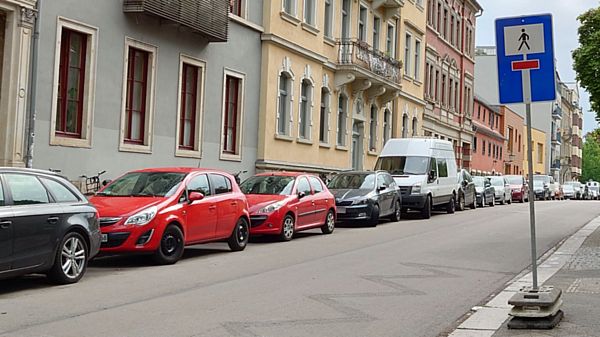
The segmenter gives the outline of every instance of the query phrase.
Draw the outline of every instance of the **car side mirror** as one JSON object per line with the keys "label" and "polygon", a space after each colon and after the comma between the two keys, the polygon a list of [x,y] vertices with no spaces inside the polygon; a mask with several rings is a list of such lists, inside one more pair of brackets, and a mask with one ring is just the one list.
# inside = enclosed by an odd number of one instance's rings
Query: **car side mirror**
{"label": "car side mirror", "polygon": [[111,182],[113,181],[109,179],[105,180],[102,181],[102,186],[106,186],[107,185]]}
{"label": "car side mirror", "polygon": [[388,188],[388,185],[384,183],[385,184],[383,184],[379,186],[378,186],[377,190],[380,191],[384,190]]}
{"label": "car side mirror", "polygon": [[484,184],[484,188],[485,186],[486,188],[491,186],[491,183],[486,181]]}
{"label": "car side mirror", "polygon": [[298,199],[301,199],[305,197],[306,195],[306,193],[304,192],[298,192]]}
{"label": "car side mirror", "polygon": [[188,202],[191,203],[195,201],[202,200],[204,199],[205,195],[199,192],[191,192],[188,197]]}

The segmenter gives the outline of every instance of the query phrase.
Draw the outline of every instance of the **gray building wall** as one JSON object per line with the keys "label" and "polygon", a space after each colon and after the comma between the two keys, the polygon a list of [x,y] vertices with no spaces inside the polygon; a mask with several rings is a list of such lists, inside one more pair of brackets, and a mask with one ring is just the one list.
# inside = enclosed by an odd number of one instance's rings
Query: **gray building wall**
{"label": "gray building wall", "polygon": [[[245,1],[249,7],[246,12],[251,24],[243,24],[237,20],[229,19],[229,40],[225,43],[208,43],[201,35],[189,32],[165,20],[137,18],[133,15],[123,13],[122,1],[74,0],[50,1],[44,2],[40,31],[37,111],[33,167],[44,169],[60,169],[69,179],[76,180],[80,174],[93,175],[99,171],[106,170],[105,178],[113,178],[129,170],[147,167],[170,166],[185,166],[218,168],[230,172],[249,170],[246,176],[253,173],[256,159],[261,60],[261,47],[262,1]],[[90,149],[50,145],[52,97],[57,35],[57,20],[59,16],[98,28],[98,38],[95,105],[93,120],[92,145]],[[158,47],[156,58],[155,101],[152,154],[145,154],[119,151],[119,145],[124,63],[125,41],[126,36]],[[201,147],[202,159],[175,157],[179,71],[180,53],[206,61]],[[221,124],[222,120],[224,69],[232,70],[245,74],[241,151],[241,161],[220,161]]]}
{"label": "gray building wall", "polygon": [[[475,58],[475,79],[474,88],[475,94],[481,97],[492,105],[499,105],[499,94],[496,56],[494,51],[494,55],[483,55],[477,54]],[[540,130],[546,132],[546,148],[545,165],[547,174],[550,174],[551,151],[552,111],[555,103],[551,102],[532,103],[531,109],[532,127]],[[508,104],[509,108],[525,118],[525,104]]]}

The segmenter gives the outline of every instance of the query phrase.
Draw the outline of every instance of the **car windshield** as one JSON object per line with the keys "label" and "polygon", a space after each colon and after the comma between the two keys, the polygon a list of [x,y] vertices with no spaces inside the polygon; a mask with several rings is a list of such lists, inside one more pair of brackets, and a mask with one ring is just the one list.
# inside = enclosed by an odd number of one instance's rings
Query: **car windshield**
{"label": "car windshield", "polygon": [[522,185],[523,183],[523,178],[520,176],[506,176],[507,180],[508,180],[509,184],[514,185]]}
{"label": "car windshield", "polygon": [[504,186],[504,179],[501,177],[490,177],[491,184],[494,186]]}
{"label": "car windshield", "polygon": [[350,173],[348,174],[340,174],[334,177],[330,183],[328,184],[328,188],[333,189],[366,189],[370,190],[374,189],[376,177],[375,174],[355,173]]}
{"label": "car windshield", "polygon": [[132,197],[146,196],[151,197],[166,197],[172,195],[176,191],[186,175],[185,173],[163,172],[134,172],[128,173],[112,182],[97,194],[102,196],[117,197],[123,197],[127,196]]}
{"label": "car windshield", "polygon": [[280,195],[290,195],[292,192],[292,188],[296,177],[268,175],[270,176],[254,176],[244,181],[240,186],[241,190],[245,194]]}
{"label": "car windshield", "polygon": [[539,187],[543,186],[544,182],[543,180],[536,180],[534,179],[533,183],[534,187]]}
{"label": "car windshield", "polygon": [[550,178],[549,176],[539,175],[535,175],[533,176],[534,182],[539,181],[548,183],[550,182]]}
{"label": "car windshield", "polygon": [[569,191],[573,191],[574,189],[572,185],[564,185],[563,188],[563,190]]}
{"label": "car windshield", "polygon": [[430,157],[414,156],[396,156],[394,157],[380,157],[377,162],[375,169],[388,171],[391,175],[420,175],[427,174],[429,166]]}
{"label": "car windshield", "polygon": [[473,181],[475,185],[475,186],[480,187],[484,187],[485,183],[485,178],[480,176],[475,176],[473,177]]}

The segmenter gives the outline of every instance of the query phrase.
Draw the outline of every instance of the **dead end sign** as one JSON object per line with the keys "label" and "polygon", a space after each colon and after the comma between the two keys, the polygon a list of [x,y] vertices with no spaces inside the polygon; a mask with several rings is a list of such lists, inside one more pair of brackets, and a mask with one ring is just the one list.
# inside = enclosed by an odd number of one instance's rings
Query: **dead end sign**
{"label": "dead end sign", "polygon": [[555,66],[552,30],[552,16],[549,14],[506,18],[500,18],[495,21],[496,29],[497,61],[499,85],[499,100],[500,104],[527,103],[543,101],[552,101],[556,99],[555,76]]}

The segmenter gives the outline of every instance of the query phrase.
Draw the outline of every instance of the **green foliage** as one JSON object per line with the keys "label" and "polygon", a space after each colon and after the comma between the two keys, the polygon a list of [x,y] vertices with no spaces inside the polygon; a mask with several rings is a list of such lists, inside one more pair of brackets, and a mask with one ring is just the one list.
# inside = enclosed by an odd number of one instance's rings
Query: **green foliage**
{"label": "green foliage", "polygon": [[600,45],[600,7],[588,11],[580,15],[578,19],[581,23],[578,32],[580,46],[573,51],[574,69],[577,74],[577,79],[581,85],[590,95],[591,110],[596,113],[596,120],[600,121],[600,80]]}
{"label": "green foliage", "polygon": [[589,180],[600,181],[600,143],[597,137],[600,133],[600,129],[597,129],[592,132],[586,135],[586,139],[583,146],[583,154],[582,181],[585,182]]}

